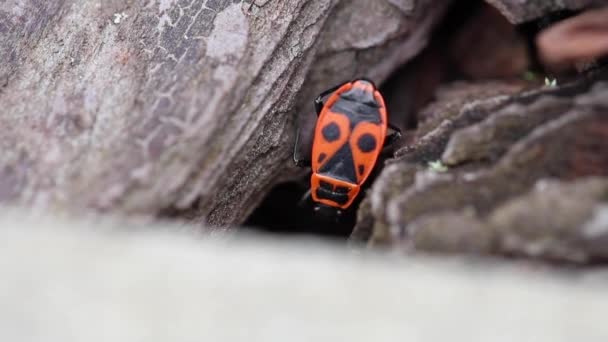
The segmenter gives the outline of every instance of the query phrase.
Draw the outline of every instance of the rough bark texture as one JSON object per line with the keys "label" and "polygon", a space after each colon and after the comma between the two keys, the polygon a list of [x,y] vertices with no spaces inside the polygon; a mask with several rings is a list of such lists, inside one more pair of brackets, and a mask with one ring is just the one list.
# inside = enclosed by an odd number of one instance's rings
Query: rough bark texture
{"label": "rough bark texture", "polygon": [[[505,253],[571,261],[587,261],[607,258],[604,252],[608,222],[604,211],[608,194],[606,179],[585,179],[592,176],[608,176],[608,91],[607,74],[604,69],[572,84],[510,96],[497,97],[464,105],[460,110],[433,115],[420,131],[422,135],[416,143],[399,151],[397,159],[388,165],[375,185],[361,215],[355,237],[362,238],[371,233],[371,244],[388,244],[409,250],[458,251],[477,253]],[[449,169],[444,172],[434,170],[426,163],[439,160]],[[566,183],[555,181],[547,183],[546,179],[556,179]],[[430,108],[447,108],[436,104]]]}
{"label": "rough bark texture", "polygon": [[309,101],[312,94],[340,80],[363,74],[382,80],[393,69],[420,51],[447,1],[384,1],[290,0],[286,1],[178,0],[85,2],[70,0],[9,0],[0,6],[0,202],[72,211],[83,208],[122,213],[155,215],[167,208],[188,209],[190,217],[221,225],[241,222],[285,170],[293,141],[297,99]]}
{"label": "rough bark texture", "polygon": [[[459,258],[442,261],[424,258],[402,260],[374,255],[356,254],[331,246],[322,246],[318,242],[268,241],[256,239],[204,239],[188,234],[176,234],[175,227],[149,227],[144,231],[124,233],[125,225],[115,222],[101,226],[80,222],[64,222],[48,217],[24,220],[25,213],[8,214],[3,211],[0,215],[0,290],[0,341],[62,342],[81,341],[302,341],[495,341],[498,330],[503,341],[605,341],[608,327],[604,322],[608,312],[606,286],[608,275],[605,270],[567,271],[523,264],[475,263]],[[130,230],[139,228],[131,223]]]}

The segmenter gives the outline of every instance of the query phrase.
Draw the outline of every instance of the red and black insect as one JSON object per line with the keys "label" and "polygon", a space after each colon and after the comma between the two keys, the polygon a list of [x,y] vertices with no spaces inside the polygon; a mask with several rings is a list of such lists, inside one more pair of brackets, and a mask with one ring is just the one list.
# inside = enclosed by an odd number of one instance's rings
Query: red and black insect
{"label": "red and black insect", "polygon": [[[400,130],[388,123],[388,116],[384,100],[372,81],[365,79],[357,79],[330,89],[320,94],[315,101],[315,107],[318,117],[314,131],[310,161],[298,158],[299,132],[294,153],[294,160],[297,166],[311,166],[312,172],[310,194],[315,205],[315,211],[328,216],[340,216],[342,212],[350,207],[360,191],[361,187],[373,170],[384,147],[393,144],[401,135]],[[394,132],[387,136],[389,128]]]}

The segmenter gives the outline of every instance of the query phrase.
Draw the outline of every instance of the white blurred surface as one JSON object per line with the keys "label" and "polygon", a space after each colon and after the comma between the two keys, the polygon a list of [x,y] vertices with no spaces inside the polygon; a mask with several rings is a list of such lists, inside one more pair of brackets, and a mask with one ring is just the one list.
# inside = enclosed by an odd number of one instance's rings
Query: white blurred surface
{"label": "white blurred surface", "polygon": [[129,233],[104,229],[77,229],[91,224],[58,222],[47,218],[23,220],[17,212],[0,216],[0,341],[147,341],[350,341],[608,341],[608,276],[604,272],[561,274],[514,265],[467,264],[461,259],[448,263],[424,259],[397,260],[389,257],[362,255],[312,242],[240,240],[193,237],[186,233],[172,234],[166,230]]}

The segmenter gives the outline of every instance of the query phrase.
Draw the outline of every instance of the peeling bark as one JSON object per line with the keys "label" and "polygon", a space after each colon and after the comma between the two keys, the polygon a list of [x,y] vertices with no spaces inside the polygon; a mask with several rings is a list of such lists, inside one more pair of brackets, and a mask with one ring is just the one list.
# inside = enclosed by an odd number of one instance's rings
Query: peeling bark
{"label": "peeling bark", "polygon": [[[595,208],[601,208],[608,195],[599,185],[556,185],[567,196],[562,200],[557,190],[544,193],[544,207],[540,208],[539,194],[528,194],[534,186],[548,179],[570,181],[593,176],[608,177],[608,146],[607,95],[606,71],[601,71],[592,77],[600,80],[587,79],[576,83],[483,102],[479,105],[465,106],[463,110],[439,123],[435,129],[428,131],[417,143],[402,150],[396,160],[389,164],[374,186],[361,214],[355,237],[369,237],[372,245],[385,244],[419,250],[530,255],[570,261],[587,261],[605,256],[597,247],[592,251],[584,248],[594,243],[583,237],[583,228]],[[438,159],[450,168],[444,173],[430,170],[426,163]],[[530,251],[530,245],[536,245],[545,238],[552,240],[536,254]],[[580,187],[592,192],[582,191],[580,201],[568,198]],[[575,203],[586,203],[583,216]],[[550,203],[560,208],[559,215],[554,213]],[[534,238],[521,232],[536,232]],[[513,212],[509,207],[520,208]],[[605,220],[596,224],[606,225]]]}
{"label": "peeling bark", "polygon": [[587,178],[572,182],[564,182],[543,180],[536,183],[530,192],[514,198],[500,205],[485,218],[479,218],[471,211],[444,211],[434,216],[422,216],[411,223],[411,244],[403,247],[442,252],[464,252],[478,254],[502,253],[501,254],[579,263],[607,259],[608,225],[607,212],[608,178]]}

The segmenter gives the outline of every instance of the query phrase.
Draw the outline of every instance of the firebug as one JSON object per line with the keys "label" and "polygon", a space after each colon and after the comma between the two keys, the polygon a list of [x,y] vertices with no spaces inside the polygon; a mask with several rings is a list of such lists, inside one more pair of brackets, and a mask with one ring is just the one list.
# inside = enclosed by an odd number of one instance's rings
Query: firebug
{"label": "firebug", "polygon": [[[310,196],[314,204],[314,211],[325,216],[339,217],[343,211],[350,207],[360,191],[361,187],[371,174],[384,148],[391,145],[402,136],[399,129],[388,123],[388,116],[384,98],[372,81],[361,78],[338,85],[320,94],[314,102],[317,118],[312,141],[312,148],[309,161],[298,157],[299,142],[299,131],[294,152],[294,162],[301,167],[311,167]],[[389,129],[394,131],[387,136]]]}

